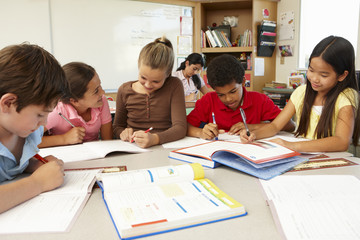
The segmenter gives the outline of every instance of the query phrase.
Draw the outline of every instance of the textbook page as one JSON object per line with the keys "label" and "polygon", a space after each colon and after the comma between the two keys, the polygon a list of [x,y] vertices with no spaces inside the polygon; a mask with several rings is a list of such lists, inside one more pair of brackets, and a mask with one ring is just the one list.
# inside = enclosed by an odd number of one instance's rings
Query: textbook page
{"label": "textbook page", "polygon": [[278,221],[280,230],[286,239],[360,239],[360,182],[355,176],[347,175],[324,175],[318,176],[282,176],[266,181],[260,180],[272,211],[276,223]]}
{"label": "textbook page", "polygon": [[[177,177],[168,180],[162,179],[156,183],[155,179],[152,183],[138,184],[127,186],[120,184],[118,188],[113,188],[105,180],[110,175],[105,175],[102,180],[102,184],[104,199],[111,215],[115,226],[122,239],[134,237],[151,235],[155,233],[161,233],[162,231],[175,230],[188,226],[235,217],[246,215],[245,207],[216,187],[211,181],[203,178],[197,180],[189,179],[190,175],[184,179]],[[194,164],[198,167],[202,168],[200,164]],[[162,177],[163,172],[158,175]],[[174,169],[171,165],[170,169]],[[110,190],[106,189],[110,186]],[[168,172],[165,176],[170,174]]]}
{"label": "textbook page", "polygon": [[76,171],[66,172],[64,184],[55,190],[43,193],[7,211],[0,214],[0,234],[24,233],[47,232],[62,232],[69,231],[85,204],[90,194],[91,189],[95,181],[95,176],[101,170],[92,170],[90,171]]}
{"label": "textbook page", "polygon": [[105,141],[100,141],[86,142],[82,144],[43,148],[40,149],[39,154],[42,156],[54,155],[56,157],[66,162],[71,162],[89,160],[103,158],[108,154],[112,152],[119,152],[138,153],[147,152],[151,150],[140,148],[134,143],[125,142],[121,140],[103,140]]}
{"label": "textbook page", "polygon": [[200,157],[210,160],[213,153],[217,151],[225,151],[233,153],[238,155],[251,161],[255,163],[262,163],[267,161],[271,161],[288,157],[299,155],[299,153],[279,145],[275,143],[263,141],[256,141],[253,143],[245,144],[236,142],[226,141],[214,141],[186,148],[175,150],[173,152]]}
{"label": "textbook page", "polygon": [[120,189],[131,189],[136,186],[141,186],[148,185],[152,183],[161,183],[163,182],[170,183],[178,181],[190,181],[196,179],[200,179],[204,177],[204,171],[200,164],[183,164],[181,165],[171,166],[167,166],[154,168],[144,169],[129,171],[118,173],[113,173],[99,174],[98,178],[106,188],[106,192],[117,191]]}
{"label": "textbook page", "polygon": [[195,145],[196,145],[207,142],[208,141],[200,138],[192,137],[190,137],[187,136],[179,140],[162,144],[163,147],[166,148],[180,148],[189,147]]}
{"label": "textbook page", "polygon": [[[208,142],[213,141],[215,140],[206,140],[199,138],[193,137],[189,137],[187,136],[179,140],[162,144],[163,147],[166,148],[183,148],[192,146]],[[218,140],[229,141],[233,141],[240,142],[240,137],[237,135],[231,135],[227,133],[223,133],[218,135]]]}

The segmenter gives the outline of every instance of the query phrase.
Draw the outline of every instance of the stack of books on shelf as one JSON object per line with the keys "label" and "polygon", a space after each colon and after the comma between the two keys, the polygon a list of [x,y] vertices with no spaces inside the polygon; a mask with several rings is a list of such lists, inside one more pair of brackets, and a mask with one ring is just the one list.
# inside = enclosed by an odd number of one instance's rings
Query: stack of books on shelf
{"label": "stack of books on shelf", "polygon": [[201,38],[200,47],[202,48],[206,48],[207,45],[206,44],[207,39],[206,36],[205,32],[202,30],[201,31]]}
{"label": "stack of books on shelf", "polygon": [[238,47],[251,47],[252,45],[252,31],[248,29],[246,30],[245,30],[243,35],[240,35],[237,43]]}
{"label": "stack of books on shelf", "polygon": [[201,31],[202,41],[202,47],[206,47],[206,43],[204,39],[206,38],[209,47],[230,47],[232,46],[231,42],[225,32],[220,29],[211,29],[209,26],[207,31]]}
{"label": "stack of books on shelf", "polygon": [[276,22],[273,21],[263,20],[261,24],[261,25],[258,26],[258,56],[271,57],[275,48],[276,44],[275,42],[276,36],[276,31],[275,33],[276,26]]}
{"label": "stack of books on shelf", "polygon": [[279,108],[283,109],[285,106],[287,102],[287,99],[285,95],[284,94],[272,93],[268,93],[267,96],[273,101],[275,105],[279,106]]}
{"label": "stack of books on shelf", "polygon": [[274,88],[286,88],[287,86],[288,85],[284,83],[272,82],[270,83],[265,83],[265,87]]}

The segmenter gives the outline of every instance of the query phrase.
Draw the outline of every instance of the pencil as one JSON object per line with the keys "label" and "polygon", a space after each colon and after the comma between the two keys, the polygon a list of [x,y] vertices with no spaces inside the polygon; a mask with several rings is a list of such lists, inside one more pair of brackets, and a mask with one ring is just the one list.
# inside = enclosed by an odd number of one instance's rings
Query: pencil
{"label": "pencil", "polygon": [[59,112],[58,114],[68,123],[73,127],[75,127],[63,114]]}
{"label": "pencil", "polygon": [[34,157],[35,158],[45,164],[46,163],[47,163],[49,162],[38,154],[35,154]]}

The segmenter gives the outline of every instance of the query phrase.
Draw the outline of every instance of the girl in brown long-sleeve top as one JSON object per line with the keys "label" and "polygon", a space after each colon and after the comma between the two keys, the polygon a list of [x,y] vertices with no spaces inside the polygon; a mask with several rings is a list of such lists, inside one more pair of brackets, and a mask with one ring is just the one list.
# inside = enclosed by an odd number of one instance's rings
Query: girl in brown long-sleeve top
{"label": "girl in brown long-sleeve top", "polygon": [[[148,44],[141,50],[138,61],[139,76],[137,81],[132,81],[122,84],[118,90],[116,105],[116,110],[113,127],[115,138],[119,138],[125,141],[134,142],[139,146],[144,148],[159,144],[177,140],[186,136],[187,126],[183,85],[177,77],[170,77],[174,62],[174,55],[171,43],[169,40],[163,37],[157,39],[153,42]],[[149,132],[144,132],[151,127],[153,129]]]}

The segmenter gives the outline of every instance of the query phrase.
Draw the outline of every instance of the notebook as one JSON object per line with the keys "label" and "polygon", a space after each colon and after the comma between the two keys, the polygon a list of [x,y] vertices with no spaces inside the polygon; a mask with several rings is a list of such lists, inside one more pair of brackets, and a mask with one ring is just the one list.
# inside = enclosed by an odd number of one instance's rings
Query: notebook
{"label": "notebook", "polygon": [[64,182],[62,186],[52,191],[42,193],[35,197],[5,212],[0,214],[0,234],[30,233],[49,232],[64,232],[69,231],[72,225],[75,221],[86,203],[91,193],[91,191],[96,179],[96,174],[102,171],[98,169],[95,170],[67,171],[64,177]]}
{"label": "notebook", "polygon": [[282,176],[266,181],[260,181],[264,191],[265,197],[268,202],[276,224],[280,233],[284,239],[359,239],[360,233],[360,180],[354,176],[348,175],[309,175],[307,176]]}
{"label": "notebook", "polygon": [[116,152],[137,153],[147,152],[151,150],[140,148],[134,143],[125,142],[121,140],[104,140],[102,141],[98,141],[86,142],[81,144],[62,146],[43,148],[40,149],[39,154],[42,156],[52,155],[66,162],[71,162],[89,160],[103,158],[110,153]]}

